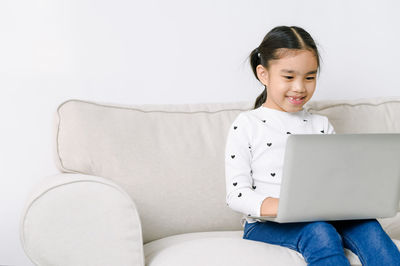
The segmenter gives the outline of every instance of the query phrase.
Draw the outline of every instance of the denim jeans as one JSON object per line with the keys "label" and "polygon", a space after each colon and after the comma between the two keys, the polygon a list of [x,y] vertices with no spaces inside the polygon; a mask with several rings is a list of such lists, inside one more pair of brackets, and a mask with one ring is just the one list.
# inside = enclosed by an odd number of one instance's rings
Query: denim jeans
{"label": "denim jeans", "polygon": [[382,228],[379,222],[375,219],[365,219],[361,220],[323,221],[288,223],[280,223],[268,221],[249,223],[246,220],[243,237],[245,239],[264,242],[289,248],[301,253],[308,265],[332,265],[337,266],[350,264],[344,253],[344,248],[349,249],[358,256],[362,264],[370,266],[375,265],[380,266],[384,265],[393,266],[400,265],[400,253],[397,247]]}

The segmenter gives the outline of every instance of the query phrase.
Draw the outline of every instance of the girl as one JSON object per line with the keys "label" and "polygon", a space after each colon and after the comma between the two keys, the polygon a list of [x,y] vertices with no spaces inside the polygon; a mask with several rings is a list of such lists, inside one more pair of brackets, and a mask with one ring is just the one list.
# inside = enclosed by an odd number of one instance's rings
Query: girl
{"label": "girl", "polygon": [[312,37],[303,28],[292,26],[280,26],[274,28],[266,35],[261,43],[250,55],[251,67],[257,79],[264,85],[265,89],[256,100],[254,109],[240,113],[234,121],[228,133],[225,154],[226,194],[226,203],[233,210],[244,214],[241,220],[244,231],[243,238],[287,247],[301,253],[308,265],[350,265],[343,248],[347,248],[357,255],[363,265],[400,265],[400,252],[376,219],[287,223],[279,223],[252,218],[246,216],[264,216],[277,214],[284,152],[288,134],[335,134],[334,128],[325,116],[308,113],[302,106],[312,98],[316,85],[316,77],[320,67],[319,53]]}

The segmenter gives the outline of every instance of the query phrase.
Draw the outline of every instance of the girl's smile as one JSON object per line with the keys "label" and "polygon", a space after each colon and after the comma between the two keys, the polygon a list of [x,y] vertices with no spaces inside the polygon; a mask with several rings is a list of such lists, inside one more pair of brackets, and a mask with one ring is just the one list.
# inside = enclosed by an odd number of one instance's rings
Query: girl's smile
{"label": "girl's smile", "polygon": [[296,112],[301,110],[303,106],[312,96],[315,90],[316,84],[316,76],[318,65],[315,55],[311,50],[290,50],[282,58],[275,60],[271,60],[268,69],[261,65],[257,65],[257,74],[259,79],[267,88],[267,99],[263,105],[263,106],[285,112]]}
{"label": "girl's smile", "polygon": [[299,98],[292,97],[288,97],[289,102],[295,105],[301,105],[299,104],[303,105],[303,104],[305,97],[297,97]]}

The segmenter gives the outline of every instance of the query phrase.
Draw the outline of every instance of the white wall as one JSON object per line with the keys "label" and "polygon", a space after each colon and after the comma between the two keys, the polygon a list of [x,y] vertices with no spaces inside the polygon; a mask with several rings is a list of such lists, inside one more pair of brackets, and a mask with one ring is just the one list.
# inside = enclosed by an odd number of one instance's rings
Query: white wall
{"label": "white wall", "polygon": [[19,242],[18,225],[22,206],[29,189],[43,177],[57,173],[52,156],[52,120],[55,110],[60,103],[71,98],[128,104],[157,103],[184,103],[252,101],[261,93],[262,88],[254,78],[246,58],[272,27],[279,25],[298,25],[308,30],[318,43],[323,59],[322,70],[313,99],[349,99],[385,96],[399,96],[399,29],[400,17],[398,13],[400,5],[395,0],[353,1],[344,0],[318,1],[214,0],[191,1],[185,0],[150,0],[144,1],[112,0],[40,0],[0,0],[0,135],[0,218],[0,265],[32,265],[24,255]]}

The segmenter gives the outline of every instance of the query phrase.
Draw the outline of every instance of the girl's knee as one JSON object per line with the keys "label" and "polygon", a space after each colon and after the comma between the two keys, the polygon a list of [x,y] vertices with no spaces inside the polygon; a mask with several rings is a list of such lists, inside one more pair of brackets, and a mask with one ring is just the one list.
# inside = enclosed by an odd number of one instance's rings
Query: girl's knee
{"label": "girl's knee", "polygon": [[[386,237],[385,234],[386,234],[383,229],[380,223],[375,219],[370,219],[366,220],[361,220],[357,221],[356,225],[350,229],[350,236],[354,235],[358,235],[362,236],[366,235],[370,236],[367,238],[376,238],[382,236]],[[345,232],[346,236],[349,233]]]}
{"label": "girl's knee", "polygon": [[379,222],[375,219],[370,220],[364,220],[358,221],[351,229],[350,233],[345,232],[344,239],[346,247],[352,250],[359,257],[361,262],[368,262],[372,265],[400,265],[400,253],[397,247],[383,229]]}
{"label": "girl's knee", "polygon": [[380,223],[375,219],[371,220],[366,220],[357,228],[358,230],[354,233],[349,236],[350,237],[354,239],[361,238],[359,241],[366,243],[375,244],[380,243],[380,245],[390,245],[393,243],[390,237],[385,231],[382,227]]}
{"label": "girl's knee", "polygon": [[303,230],[300,241],[304,244],[310,244],[310,241],[314,245],[318,246],[320,248],[333,248],[335,247],[343,249],[342,237],[340,235],[336,230],[334,226],[329,223],[321,221],[322,222],[313,222],[306,226]]}
{"label": "girl's knee", "polygon": [[332,260],[346,262],[347,260],[344,253],[344,249],[342,239],[340,235],[332,224],[325,222],[313,222],[306,226],[305,226],[301,234],[298,244],[298,248],[308,263],[313,262],[324,260],[329,258]]}
{"label": "girl's knee", "polygon": [[367,227],[373,230],[381,230],[382,228],[380,223],[375,219],[368,219],[363,222],[363,226],[366,227]]}

